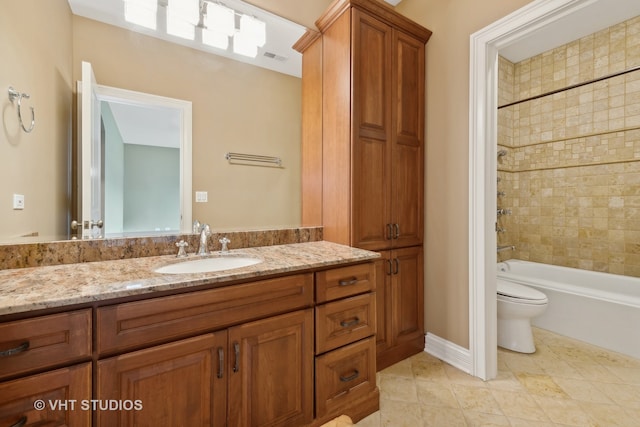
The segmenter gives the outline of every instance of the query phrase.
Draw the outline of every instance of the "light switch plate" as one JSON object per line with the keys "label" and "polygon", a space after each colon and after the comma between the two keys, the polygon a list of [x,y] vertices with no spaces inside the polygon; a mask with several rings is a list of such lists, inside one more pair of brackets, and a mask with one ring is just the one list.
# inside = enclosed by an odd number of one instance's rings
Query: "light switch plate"
{"label": "light switch plate", "polygon": [[18,194],[14,194],[13,197],[13,209],[16,210],[20,210],[24,209],[24,205],[25,201],[24,199],[24,195]]}
{"label": "light switch plate", "polygon": [[196,191],[195,194],[195,201],[198,203],[203,203],[208,201],[208,192],[204,191]]}

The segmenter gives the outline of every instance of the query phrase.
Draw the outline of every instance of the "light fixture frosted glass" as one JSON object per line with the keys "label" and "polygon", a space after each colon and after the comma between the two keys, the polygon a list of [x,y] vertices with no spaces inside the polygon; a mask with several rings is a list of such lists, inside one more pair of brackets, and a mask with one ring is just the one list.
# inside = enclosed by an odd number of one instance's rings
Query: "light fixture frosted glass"
{"label": "light fixture frosted glass", "polygon": [[234,53],[245,56],[255,58],[258,52],[258,47],[255,43],[255,40],[249,35],[241,31],[237,31],[233,38],[233,49]]}
{"label": "light fixture frosted glass", "polygon": [[124,5],[124,15],[126,21],[152,30],[156,30],[157,0],[125,0]]}
{"label": "light fixture frosted glass", "polygon": [[240,21],[240,32],[252,40],[255,45],[259,47],[263,47],[266,42],[266,26],[265,22],[259,20],[251,16],[247,15],[242,15]]}
{"label": "light fixture frosted glass", "polygon": [[170,0],[167,9],[167,33],[173,35],[183,38],[193,40],[195,36],[195,27],[198,23],[199,19],[199,0]]}
{"label": "light fixture frosted glass", "polygon": [[234,35],[235,31],[235,11],[223,5],[209,2],[207,5],[206,15],[204,17],[204,24],[208,30],[224,34],[229,37]]}
{"label": "light fixture frosted glass", "polygon": [[202,34],[202,39],[203,43],[216,48],[227,50],[229,45],[229,36],[220,32],[212,31],[207,30],[203,29]]}

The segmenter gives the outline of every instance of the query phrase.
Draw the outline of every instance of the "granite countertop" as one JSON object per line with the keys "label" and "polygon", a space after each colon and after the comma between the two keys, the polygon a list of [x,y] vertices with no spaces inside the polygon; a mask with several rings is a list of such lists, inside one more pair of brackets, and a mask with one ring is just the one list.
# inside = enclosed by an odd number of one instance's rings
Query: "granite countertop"
{"label": "granite countertop", "polygon": [[0,270],[0,315],[25,312],[147,294],[155,292],[189,288],[209,284],[213,284],[333,266],[341,264],[371,260],[380,257],[377,253],[324,241],[238,249],[229,251],[229,255],[245,255],[262,259],[261,263],[231,270],[205,273],[185,274],[163,274],[153,272],[158,268],[168,264],[202,258],[192,254],[187,258],[178,259],[173,255],[148,257],[6,270]]}

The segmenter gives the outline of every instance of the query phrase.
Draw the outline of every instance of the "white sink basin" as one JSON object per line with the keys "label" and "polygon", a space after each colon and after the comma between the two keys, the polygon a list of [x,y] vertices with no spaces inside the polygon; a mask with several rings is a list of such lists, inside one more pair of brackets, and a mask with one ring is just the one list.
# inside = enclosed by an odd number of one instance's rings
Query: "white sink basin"
{"label": "white sink basin", "polygon": [[205,273],[240,268],[257,264],[263,262],[260,259],[246,256],[223,256],[185,261],[164,266],[154,270],[156,273],[171,274]]}

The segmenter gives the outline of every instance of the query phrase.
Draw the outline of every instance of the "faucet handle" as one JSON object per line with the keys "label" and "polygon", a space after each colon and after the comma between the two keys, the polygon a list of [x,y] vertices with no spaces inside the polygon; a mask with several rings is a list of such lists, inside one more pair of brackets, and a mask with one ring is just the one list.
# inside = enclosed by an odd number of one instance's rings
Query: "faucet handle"
{"label": "faucet handle", "polygon": [[186,248],[188,245],[188,243],[183,240],[179,240],[181,241],[175,243],[175,245],[179,248],[178,252],[179,253],[175,256],[179,258],[183,257],[187,257],[188,255],[185,250],[185,246]]}
{"label": "faucet handle", "polygon": [[219,240],[222,246],[221,248],[221,252],[228,252],[228,249],[227,244],[231,242],[226,236]]}

